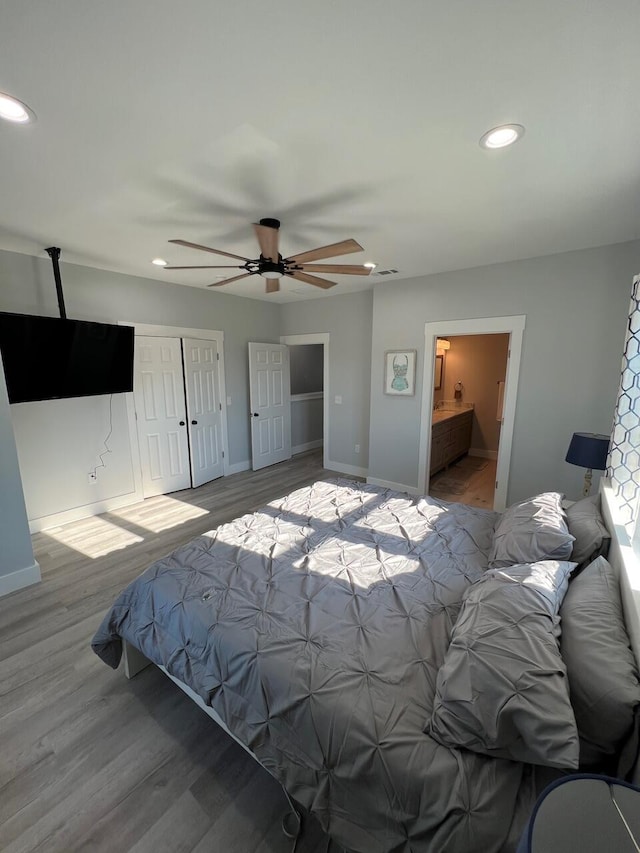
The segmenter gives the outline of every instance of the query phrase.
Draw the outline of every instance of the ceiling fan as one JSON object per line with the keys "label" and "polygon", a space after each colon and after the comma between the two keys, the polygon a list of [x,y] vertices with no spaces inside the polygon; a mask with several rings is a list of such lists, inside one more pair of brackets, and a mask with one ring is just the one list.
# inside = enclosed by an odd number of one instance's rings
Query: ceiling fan
{"label": "ceiling fan", "polygon": [[242,264],[221,266],[164,266],[165,270],[192,269],[237,269],[244,270],[243,274],[212,283],[207,287],[218,287],[255,275],[261,275],[266,281],[266,293],[273,293],[279,291],[280,285],[279,279],[285,276],[325,289],[333,287],[337,283],[310,273],[320,273],[358,275],[369,275],[372,269],[363,265],[354,265],[316,264],[311,262],[364,250],[354,239],[350,239],[283,258],[278,249],[280,221],[272,218],[262,218],[259,223],[254,223],[254,228],[260,249],[260,259],[252,259],[178,239],[168,241],[179,245],[204,251],[242,261]]}

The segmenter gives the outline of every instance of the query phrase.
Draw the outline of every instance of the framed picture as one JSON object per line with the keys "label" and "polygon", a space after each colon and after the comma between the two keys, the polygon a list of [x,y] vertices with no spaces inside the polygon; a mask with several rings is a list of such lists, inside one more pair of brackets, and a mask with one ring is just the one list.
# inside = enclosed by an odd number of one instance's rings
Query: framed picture
{"label": "framed picture", "polygon": [[416,350],[385,351],[384,390],[385,394],[400,396],[413,396],[415,392],[415,382]]}
{"label": "framed picture", "polygon": [[437,355],[435,360],[434,383],[434,390],[441,390],[442,388],[444,355]]}

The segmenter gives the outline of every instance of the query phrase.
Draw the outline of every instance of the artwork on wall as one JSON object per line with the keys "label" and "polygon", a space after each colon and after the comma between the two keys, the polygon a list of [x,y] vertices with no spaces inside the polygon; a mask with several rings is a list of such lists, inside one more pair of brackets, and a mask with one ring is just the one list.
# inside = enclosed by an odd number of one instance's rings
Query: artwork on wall
{"label": "artwork on wall", "polygon": [[415,392],[415,380],[416,350],[385,351],[384,394],[400,396],[413,396]]}
{"label": "artwork on wall", "polygon": [[434,390],[441,390],[443,381],[443,373],[444,355],[436,355],[435,363],[434,380]]}

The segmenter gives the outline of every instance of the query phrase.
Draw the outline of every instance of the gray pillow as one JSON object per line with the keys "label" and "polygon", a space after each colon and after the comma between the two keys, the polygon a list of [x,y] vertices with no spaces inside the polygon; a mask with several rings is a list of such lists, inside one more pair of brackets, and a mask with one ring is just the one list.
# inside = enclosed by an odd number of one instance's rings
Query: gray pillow
{"label": "gray pillow", "polygon": [[558,647],[558,609],[567,588],[569,575],[576,564],[568,562],[546,561],[489,571],[467,591],[444,662],[438,673],[433,713],[424,730],[439,743],[449,747],[460,747],[491,756],[564,769],[578,768],[579,745],[574,714],[571,706],[565,668]]}
{"label": "gray pillow", "polygon": [[616,770],[617,755],[634,731],[634,716],[640,708],[640,688],[637,663],[631,649],[624,621],[617,574],[604,557],[598,557],[571,584],[560,611],[561,621],[561,652],[567,669],[571,698],[580,737],[580,763],[583,768]]}
{"label": "gray pillow", "polygon": [[572,550],[574,538],[569,532],[561,504],[562,495],[555,492],[547,492],[512,505],[502,515],[495,529],[492,550],[490,554],[489,568],[498,568],[516,564],[524,564],[542,560],[569,560]]}
{"label": "gray pillow", "polygon": [[596,495],[587,497],[572,504],[566,511],[568,530],[575,537],[571,559],[581,566],[585,566],[599,556],[607,556],[611,537],[607,529],[600,510],[600,495]]}

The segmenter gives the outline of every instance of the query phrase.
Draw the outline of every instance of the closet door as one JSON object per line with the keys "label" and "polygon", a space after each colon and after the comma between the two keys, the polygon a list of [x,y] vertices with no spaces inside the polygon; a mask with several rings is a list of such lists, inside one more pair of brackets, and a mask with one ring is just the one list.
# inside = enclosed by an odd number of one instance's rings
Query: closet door
{"label": "closet door", "polygon": [[134,394],[142,471],[143,493],[145,498],[191,487],[188,440],[181,343],[180,338],[152,337],[136,336],[135,343]]}
{"label": "closet door", "polygon": [[222,406],[219,387],[217,342],[209,340],[183,339],[184,369],[193,486],[197,487],[216,478],[223,476]]}

